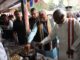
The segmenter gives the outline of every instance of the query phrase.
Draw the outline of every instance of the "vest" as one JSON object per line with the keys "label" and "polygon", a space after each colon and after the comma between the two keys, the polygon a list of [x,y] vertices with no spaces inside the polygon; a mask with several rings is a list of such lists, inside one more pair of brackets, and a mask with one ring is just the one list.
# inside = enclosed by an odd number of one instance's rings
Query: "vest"
{"label": "vest", "polygon": [[[39,27],[40,37],[42,41],[45,37],[47,37],[49,33],[48,30],[47,22],[41,22]],[[51,48],[51,43],[47,43],[49,44],[45,44],[43,47],[44,50],[48,50],[48,52]]]}

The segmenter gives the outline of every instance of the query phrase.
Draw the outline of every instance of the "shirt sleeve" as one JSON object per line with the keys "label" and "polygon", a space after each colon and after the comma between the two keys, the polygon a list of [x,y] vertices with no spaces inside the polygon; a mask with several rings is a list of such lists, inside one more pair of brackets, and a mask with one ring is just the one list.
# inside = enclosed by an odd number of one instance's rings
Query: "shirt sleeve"
{"label": "shirt sleeve", "polygon": [[76,50],[77,48],[80,44],[80,23],[78,21],[74,21],[75,25],[74,23],[74,31],[75,31],[78,38],[77,38],[71,47],[73,50]]}
{"label": "shirt sleeve", "polygon": [[0,43],[0,60],[7,60],[7,55],[3,46],[1,42]]}
{"label": "shirt sleeve", "polygon": [[13,23],[10,19],[8,28],[11,29],[13,28]]}
{"label": "shirt sleeve", "polygon": [[36,34],[38,29],[36,23],[33,28],[28,37],[28,43],[31,43],[34,38]]}
{"label": "shirt sleeve", "polygon": [[52,25],[54,25],[52,28],[52,29],[48,36],[41,41],[41,44],[45,45],[46,44],[49,42],[51,42],[56,36],[56,27],[53,23]]}

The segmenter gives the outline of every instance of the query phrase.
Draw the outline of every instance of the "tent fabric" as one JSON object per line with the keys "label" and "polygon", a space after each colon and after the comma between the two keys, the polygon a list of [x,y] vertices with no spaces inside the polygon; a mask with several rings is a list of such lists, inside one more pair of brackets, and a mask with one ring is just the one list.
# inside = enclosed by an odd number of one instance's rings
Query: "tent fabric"
{"label": "tent fabric", "polygon": [[[2,10],[6,9],[11,5],[18,1],[19,0],[4,0],[5,1],[1,4],[0,5],[0,10]],[[0,2],[4,1],[2,0],[0,0]]]}

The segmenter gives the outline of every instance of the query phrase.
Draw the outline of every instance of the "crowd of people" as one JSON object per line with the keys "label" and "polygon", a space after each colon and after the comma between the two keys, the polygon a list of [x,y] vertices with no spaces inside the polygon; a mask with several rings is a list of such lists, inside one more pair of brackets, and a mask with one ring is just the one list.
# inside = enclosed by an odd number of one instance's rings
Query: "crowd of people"
{"label": "crowd of people", "polygon": [[[8,60],[7,57],[7,55],[4,47],[2,46],[5,46],[1,43],[3,43],[3,39],[11,41],[15,41],[15,43],[21,46],[28,47],[24,49],[31,48],[37,49],[34,47],[38,47],[39,51],[45,51],[41,53],[43,54],[43,55],[47,57],[49,57],[53,60],[68,60],[70,59],[75,60],[79,60],[80,52],[80,48],[79,50],[80,44],[79,46],[80,42],[80,36],[79,38],[80,32],[79,33],[80,28],[80,24],[79,22],[80,14],[78,13],[74,13],[71,11],[65,11],[62,9],[55,9],[54,13],[53,11],[52,19],[50,19],[46,12],[44,11],[46,10],[43,10],[39,11],[34,8],[31,8],[30,12],[29,21],[30,28],[30,32],[26,33],[24,21],[21,15],[20,14],[20,13],[17,9],[14,13],[14,15],[10,15],[8,16],[5,14],[1,14],[0,19],[0,42],[1,44],[0,51],[1,49],[0,53],[3,54],[0,58],[2,60]],[[32,60],[36,60],[35,56]],[[15,16],[15,20],[14,18]],[[35,43],[37,44],[34,44]],[[36,46],[33,46],[34,45]],[[4,58],[5,57],[7,58]]]}

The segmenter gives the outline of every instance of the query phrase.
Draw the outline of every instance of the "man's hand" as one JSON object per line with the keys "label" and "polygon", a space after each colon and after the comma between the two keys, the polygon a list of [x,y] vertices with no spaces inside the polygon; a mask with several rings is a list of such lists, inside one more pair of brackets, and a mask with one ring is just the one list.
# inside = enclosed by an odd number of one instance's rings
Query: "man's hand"
{"label": "man's hand", "polygon": [[39,49],[43,49],[43,45],[41,43],[37,43],[36,45]]}
{"label": "man's hand", "polygon": [[27,52],[29,52],[31,48],[31,44],[26,44],[24,47],[24,51]]}
{"label": "man's hand", "polygon": [[68,58],[73,58],[74,56],[74,50],[70,49],[68,49],[67,52]]}
{"label": "man's hand", "polygon": [[42,44],[39,42],[32,42],[31,44],[31,48],[38,49],[43,49],[43,44]]}

